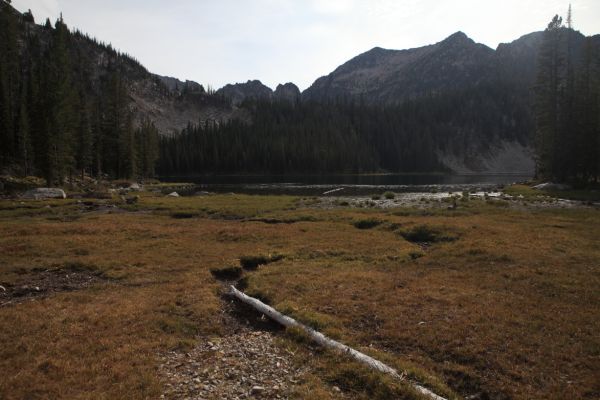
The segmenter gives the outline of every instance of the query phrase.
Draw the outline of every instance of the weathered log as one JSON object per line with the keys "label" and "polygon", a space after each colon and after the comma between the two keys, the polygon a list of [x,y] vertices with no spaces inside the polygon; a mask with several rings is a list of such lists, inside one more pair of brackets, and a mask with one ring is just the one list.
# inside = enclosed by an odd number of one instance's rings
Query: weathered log
{"label": "weathered log", "polygon": [[[327,337],[321,333],[281,313],[257,299],[249,296],[238,290],[234,286],[230,286],[230,294],[239,300],[287,328],[296,328],[301,330],[307,334],[312,340],[321,346],[336,350],[349,356],[375,370],[389,375],[399,380],[404,380],[403,375],[399,374],[397,370],[371,357],[348,346]],[[409,382],[416,391],[434,400],[447,400],[415,382]]]}
{"label": "weathered log", "polygon": [[337,192],[345,189],[344,188],[344,187],[340,188],[339,188],[327,191],[322,194],[323,195],[325,195]]}

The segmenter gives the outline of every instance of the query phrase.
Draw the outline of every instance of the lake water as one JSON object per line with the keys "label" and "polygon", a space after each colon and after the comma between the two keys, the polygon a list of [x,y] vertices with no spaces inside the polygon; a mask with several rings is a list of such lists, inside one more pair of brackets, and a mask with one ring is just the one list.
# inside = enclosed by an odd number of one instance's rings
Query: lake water
{"label": "lake water", "polygon": [[399,193],[404,192],[424,192],[476,190],[491,190],[507,184],[528,180],[532,176],[516,175],[460,175],[428,174],[383,174],[379,175],[247,175],[225,176],[169,177],[160,177],[163,182],[191,182],[197,185],[186,194],[193,194],[201,191],[227,193],[267,194],[318,195],[367,195],[391,191]]}

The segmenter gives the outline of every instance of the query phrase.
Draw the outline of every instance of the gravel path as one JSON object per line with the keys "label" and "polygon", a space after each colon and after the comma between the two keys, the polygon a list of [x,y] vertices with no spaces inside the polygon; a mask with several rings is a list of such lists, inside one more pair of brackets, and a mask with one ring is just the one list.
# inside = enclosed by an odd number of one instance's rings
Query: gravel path
{"label": "gravel path", "polygon": [[253,398],[286,399],[304,371],[291,363],[291,354],[274,344],[274,336],[270,332],[244,330],[222,338],[217,338],[198,344],[190,353],[170,352],[163,356],[160,373],[166,380],[166,390],[161,398],[172,399],[244,399]]}

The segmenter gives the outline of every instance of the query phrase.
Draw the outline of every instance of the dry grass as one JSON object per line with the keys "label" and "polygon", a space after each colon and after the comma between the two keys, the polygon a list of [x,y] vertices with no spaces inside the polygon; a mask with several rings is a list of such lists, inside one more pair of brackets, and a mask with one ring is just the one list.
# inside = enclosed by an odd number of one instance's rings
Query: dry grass
{"label": "dry grass", "polygon": [[[565,398],[599,398],[600,317],[600,212],[592,209],[522,212],[471,201],[463,210],[427,212],[408,210],[315,210],[299,208],[296,198],[225,195],[175,199],[145,195],[126,213],[81,213],[73,202],[27,202],[0,201],[0,284],[12,284],[36,273],[35,268],[60,268],[76,263],[102,271],[107,280],[85,290],[58,293],[0,309],[0,399],[73,398],[85,399],[158,398],[162,389],[156,373],[158,352],[192,345],[196,339],[224,334],[218,284],[209,271],[239,264],[239,257],[280,254],[285,258],[246,273],[249,292],[325,332],[410,372],[411,376],[452,397],[444,382],[462,396],[476,394],[493,399]],[[353,398],[417,398],[408,388],[362,370],[356,364],[327,353],[310,360],[302,344],[290,335],[281,337],[281,344],[294,350],[300,362],[307,363],[313,370],[297,390],[298,398],[333,398],[332,385],[338,386]],[[400,235],[422,225],[458,239],[450,242],[412,244]],[[374,219],[382,223],[369,229],[355,229],[354,222]],[[172,213],[193,213],[193,218],[176,219]]]}

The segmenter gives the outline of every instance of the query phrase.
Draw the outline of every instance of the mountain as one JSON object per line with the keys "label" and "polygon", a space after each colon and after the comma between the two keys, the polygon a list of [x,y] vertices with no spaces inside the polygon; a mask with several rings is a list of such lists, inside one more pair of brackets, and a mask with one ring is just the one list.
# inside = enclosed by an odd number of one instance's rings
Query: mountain
{"label": "mountain", "polygon": [[[394,105],[432,96],[454,96],[459,102],[453,106],[455,112],[487,115],[488,119],[497,121],[493,129],[498,132],[490,137],[489,132],[471,132],[469,141],[452,153],[438,149],[439,160],[452,171],[464,173],[482,172],[507,173],[533,173],[534,166],[532,144],[533,119],[530,98],[535,79],[538,54],[543,38],[543,32],[532,32],[512,42],[500,44],[495,50],[474,41],[461,32],[457,32],[440,42],[427,46],[404,50],[390,50],[377,47],[355,57],[337,68],[328,75],[318,79],[302,93],[302,100],[321,102],[327,100],[357,101],[372,105]],[[563,35],[564,41],[569,36],[572,46],[572,59],[575,63],[582,58],[585,36],[572,30],[570,35]],[[477,96],[479,105],[470,104],[471,97],[457,95],[468,92]],[[451,127],[449,134],[461,136],[460,131],[467,127]],[[517,114],[523,117],[519,126],[509,122]],[[598,44],[598,35],[591,38]]]}
{"label": "mountain", "polygon": [[312,100],[359,97],[369,103],[399,103],[407,99],[421,96],[426,94],[464,87],[468,84],[476,84],[488,78],[493,60],[494,51],[486,46],[476,43],[460,31],[438,43],[418,48],[403,50],[390,50],[376,47],[348,61],[326,76],[318,79],[303,94],[303,99]]}
{"label": "mountain", "polygon": [[273,94],[273,98],[279,101],[285,101],[294,103],[300,99],[301,93],[299,89],[295,84],[289,82],[284,84],[279,84]]}
{"label": "mountain", "polygon": [[[511,83],[533,84],[538,50],[541,44],[543,32],[535,32],[524,36],[510,43],[500,44],[496,50],[475,42],[462,32],[457,32],[442,41],[432,45],[404,50],[390,50],[377,47],[355,57],[342,65],[329,74],[316,80],[302,95],[304,100],[340,99],[359,98],[371,104],[391,104],[433,93],[441,93],[494,82],[501,80]],[[573,30],[572,38],[574,51],[573,58],[578,59],[582,49],[585,36]]]}
{"label": "mountain", "polygon": [[[135,125],[139,125],[141,121],[147,118],[153,121],[162,135],[178,133],[190,123],[203,122],[207,120],[225,120],[242,115],[227,103],[207,94],[200,84],[190,81],[182,82],[175,78],[164,77],[150,73],[134,58],[116,51],[111,47],[77,31],[73,33],[69,43],[70,59],[77,62],[72,68],[90,82],[86,84],[89,97],[97,97],[101,90],[101,85],[114,70],[118,69],[124,81],[129,97],[129,107],[132,112]],[[36,25],[31,14],[21,14],[4,1],[0,2],[1,11],[6,16],[11,15],[20,22],[17,28],[21,55],[25,57],[34,51],[43,53],[49,47],[53,30],[51,25]],[[34,49],[38,42],[42,49]],[[26,66],[31,61],[24,60]]]}
{"label": "mountain", "polygon": [[[169,173],[276,172],[357,172],[390,171],[401,172],[452,171],[462,173],[533,173],[532,133],[534,129],[531,95],[543,33],[538,31],[492,49],[458,32],[437,43],[404,51],[376,48],[359,55],[319,79],[302,94],[294,83],[279,84],[274,91],[257,80],[227,85],[213,93],[197,83],[149,73],[137,60],[77,31],[71,33],[62,19],[53,24],[36,25],[30,13],[20,14],[5,1],[0,1],[0,134],[0,167],[14,167],[26,173],[47,173],[48,181],[78,172],[123,177],[152,174],[158,145],[160,141],[163,170]],[[582,58],[585,36],[563,27],[570,41],[574,68]],[[47,153],[50,147],[60,149],[52,157]],[[168,140],[152,140],[155,132]],[[598,46],[600,35],[590,38]],[[178,168],[178,161],[185,161],[186,166]]]}
{"label": "mountain", "polygon": [[216,92],[217,95],[229,100],[235,105],[238,105],[246,99],[253,99],[258,100],[267,99],[271,99],[273,95],[273,91],[259,80],[249,80],[245,83],[228,84]]}

